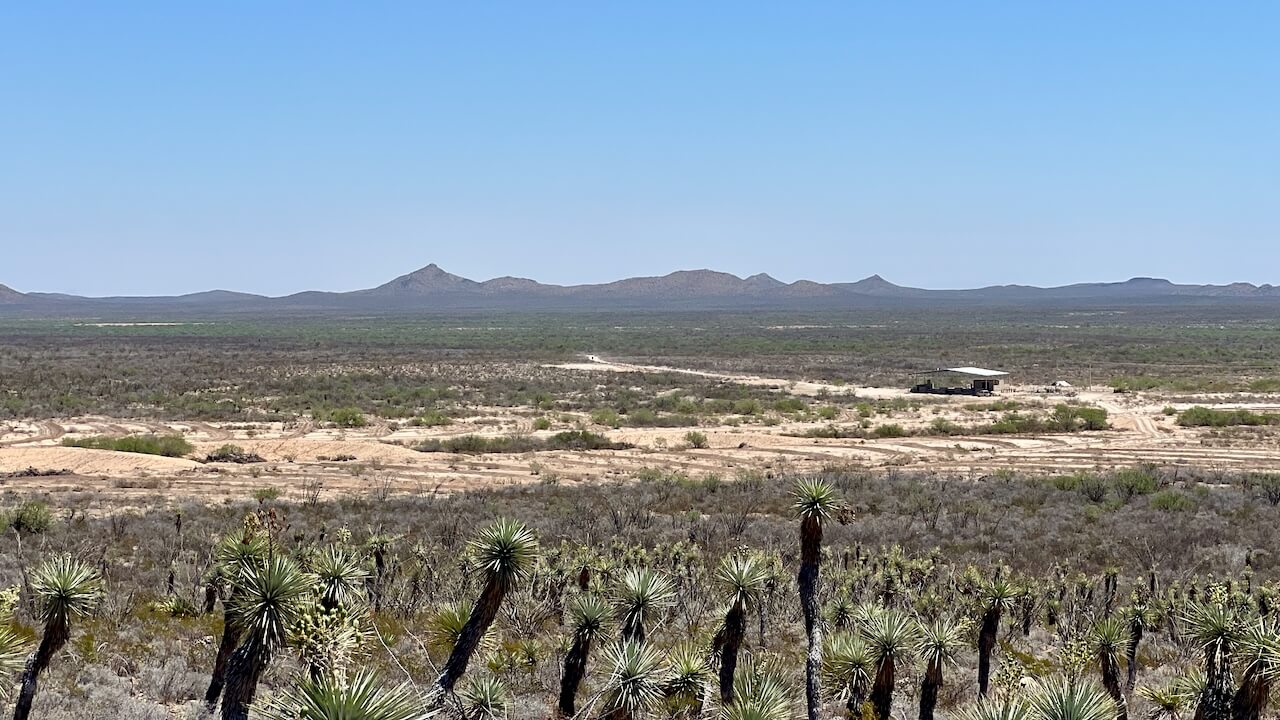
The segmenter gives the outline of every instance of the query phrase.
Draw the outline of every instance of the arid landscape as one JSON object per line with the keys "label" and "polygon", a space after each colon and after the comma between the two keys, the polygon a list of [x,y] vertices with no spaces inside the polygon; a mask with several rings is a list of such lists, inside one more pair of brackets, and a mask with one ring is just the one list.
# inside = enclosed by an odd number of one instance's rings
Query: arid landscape
{"label": "arid landscape", "polygon": [[[1073,692],[1097,714],[1060,717],[1109,720],[1112,710],[1172,719],[1216,692],[1267,709],[1259,660],[1238,660],[1231,692],[1206,683],[1199,644],[1207,613],[1226,612],[1229,636],[1258,656],[1280,577],[1280,329],[1268,309],[1248,302],[1190,306],[1177,300],[1151,306],[920,308],[752,312],[456,313],[275,319],[212,313],[204,319],[15,317],[0,322],[0,498],[8,527],[0,584],[10,588],[14,658],[44,635],[35,585],[74,568],[46,567],[48,557],[80,564],[99,592],[45,672],[33,717],[201,717],[332,718],[303,709],[297,691],[371,695],[414,718],[622,717],[711,718],[796,718],[803,700],[804,608],[797,600],[797,512],[824,525],[815,613],[829,635],[820,663],[823,716],[983,718],[986,711],[1026,713]],[[283,629],[249,692],[225,662],[257,648],[237,625],[256,567],[307,583],[323,609],[325,587],[347,587],[338,627],[303,604],[278,606]],[[513,543],[512,587],[476,646],[460,639],[479,620],[473,598],[498,577],[474,564],[489,543]],[[993,395],[910,393],[922,373],[963,363],[1005,372]],[[463,653],[472,661],[459,678],[449,669]],[[278,569],[255,552],[289,559]],[[944,683],[930,670],[943,657]]]}

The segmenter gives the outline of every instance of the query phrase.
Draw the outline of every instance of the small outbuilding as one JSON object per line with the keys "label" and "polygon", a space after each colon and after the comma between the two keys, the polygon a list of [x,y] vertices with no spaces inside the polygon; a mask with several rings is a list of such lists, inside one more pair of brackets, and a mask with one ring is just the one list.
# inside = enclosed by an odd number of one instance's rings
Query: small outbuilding
{"label": "small outbuilding", "polygon": [[995,388],[1000,382],[999,378],[1007,376],[1007,372],[969,366],[963,367],[943,368],[913,374],[921,380],[912,386],[911,392],[916,393],[973,395],[977,396],[994,394]]}

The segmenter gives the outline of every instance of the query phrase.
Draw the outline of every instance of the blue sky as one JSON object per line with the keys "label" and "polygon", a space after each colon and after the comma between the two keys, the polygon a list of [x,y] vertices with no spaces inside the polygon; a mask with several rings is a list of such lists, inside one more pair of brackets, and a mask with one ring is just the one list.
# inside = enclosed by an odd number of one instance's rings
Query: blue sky
{"label": "blue sky", "polygon": [[900,284],[951,288],[1013,282],[1049,284],[1155,275],[1188,282],[1280,281],[1280,3],[1077,2],[757,3],[739,2],[428,2],[5,3],[0,13],[0,281],[20,289],[99,294],[155,294],[220,288],[269,293],[367,287],[431,262],[475,279],[514,274],[564,284],[701,267],[823,281],[854,280],[876,272]]}

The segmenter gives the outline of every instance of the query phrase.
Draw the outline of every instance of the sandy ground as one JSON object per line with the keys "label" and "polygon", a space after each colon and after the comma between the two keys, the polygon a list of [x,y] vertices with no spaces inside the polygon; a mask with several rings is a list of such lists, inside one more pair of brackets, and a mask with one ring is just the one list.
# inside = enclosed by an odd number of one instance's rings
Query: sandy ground
{"label": "sandy ground", "polygon": [[[70,495],[85,504],[172,503],[194,498],[210,501],[248,498],[257,487],[273,486],[290,496],[442,492],[532,482],[594,482],[632,477],[644,470],[730,478],[744,469],[772,474],[814,471],[830,465],[871,469],[895,467],[977,476],[1005,469],[1052,473],[1146,463],[1225,470],[1270,469],[1280,466],[1280,445],[1272,434],[1229,434],[1179,427],[1162,410],[1168,405],[1159,395],[1114,393],[1100,388],[1073,390],[1074,399],[1107,408],[1114,429],[1105,432],[1024,436],[918,437],[887,439],[823,439],[796,436],[828,423],[749,423],[696,428],[708,437],[708,448],[690,449],[683,439],[689,428],[592,429],[637,446],[626,451],[554,451],[518,454],[462,455],[418,452],[405,447],[429,437],[529,432],[530,417],[506,409],[488,408],[479,416],[441,428],[395,428],[383,421],[358,430],[325,429],[308,422],[219,425],[200,422],[159,423],[91,417],[0,424],[0,474],[20,473],[28,469],[68,471],[52,477],[0,477],[0,489]],[[62,437],[89,434],[123,435],[143,432],[183,434],[197,447],[190,460],[62,447]],[[748,384],[778,386],[799,394],[855,392],[859,398],[900,398],[908,395],[898,388],[868,389],[590,361],[559,367],[566,372],[590,371],[633,372],[684,372]],[[925,396],[921,406],[873,418],[874,423],[893,422],[908,428],[925,426],[939,417],[970,426],[992,421],[998,414],[973,409],[988,398]],[[228,441],[263,456],[265,463],[241,465],[195,461]],[[1014,399],[1030,407],[1050,407],[1064,398],[1034,388],[1007,387],[997,399]],[[842,426],[856,425],[859,418],[850,411],[837,422]],[[1279,401],[1248,403],[1257,409],[1280,408]],[[1229,396],[1215,399],[1220,407],[1241,406]],[[563,422],[540,436],[574,427]]]}

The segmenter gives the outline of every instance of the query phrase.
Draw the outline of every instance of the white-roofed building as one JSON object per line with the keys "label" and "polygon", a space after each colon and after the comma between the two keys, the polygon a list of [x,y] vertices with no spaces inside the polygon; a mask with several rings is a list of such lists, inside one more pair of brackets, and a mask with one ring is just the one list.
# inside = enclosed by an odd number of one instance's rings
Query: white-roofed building
{"label": "white-roofed building", "polygon": [[918,393],[983,395],[993,394],[1002,377],[1008,376],[1007,372],[971,366],[944,368],[916,373],[913,375],[924,379],[912,387],[911,391]]}

